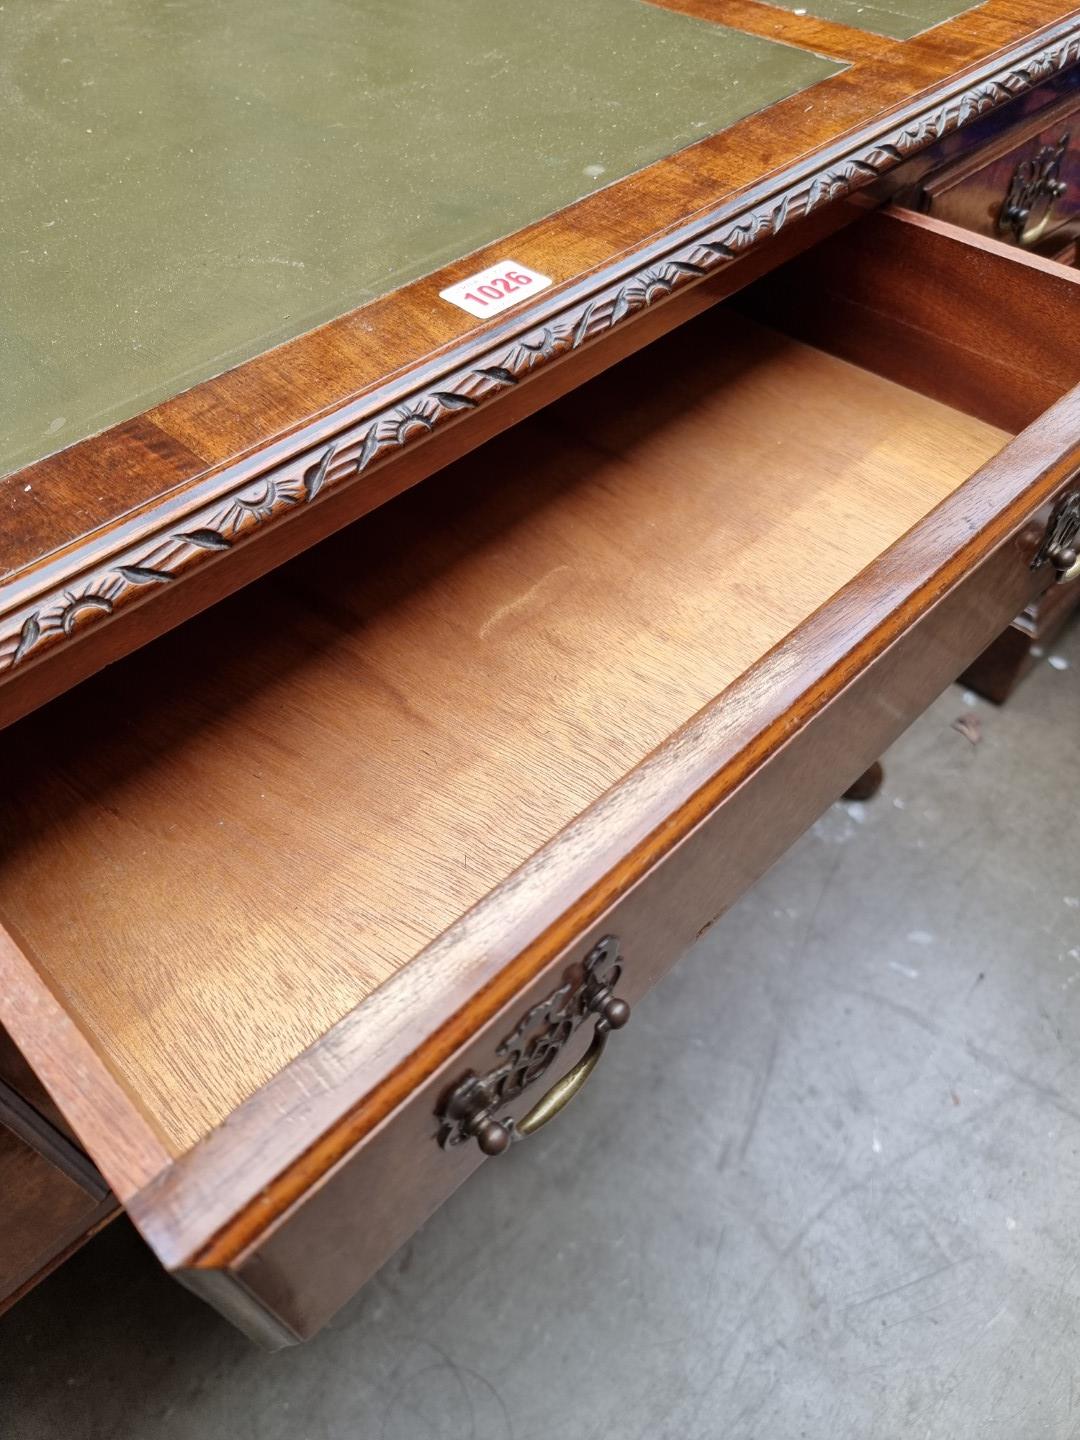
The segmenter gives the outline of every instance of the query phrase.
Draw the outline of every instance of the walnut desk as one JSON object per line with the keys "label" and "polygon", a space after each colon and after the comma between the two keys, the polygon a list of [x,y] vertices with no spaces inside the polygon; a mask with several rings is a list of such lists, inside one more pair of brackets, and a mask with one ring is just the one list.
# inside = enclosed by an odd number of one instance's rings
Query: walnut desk
{"label": "walnut desk", "polygon": [[[1067,116],[1077,109],[1080,17],[1052,0],[917,0],[775,6],[754,0],[550,0],[543,6],[374,0],[296,6],[89,0],[0,12],[0,236],[0,1294],[9,1302],[121,1205],[166,1266],[267,1346],[310,1336],[473,1169],[554,1116],[615,1045],[636,1044],[630,1008],[684,950],[1017,614],[1076,573],[1080,510],[1080,274],[1067,263],[1076,174]],[[986,227],[917,199],[954,193],[943,170],[1012,154]]]}

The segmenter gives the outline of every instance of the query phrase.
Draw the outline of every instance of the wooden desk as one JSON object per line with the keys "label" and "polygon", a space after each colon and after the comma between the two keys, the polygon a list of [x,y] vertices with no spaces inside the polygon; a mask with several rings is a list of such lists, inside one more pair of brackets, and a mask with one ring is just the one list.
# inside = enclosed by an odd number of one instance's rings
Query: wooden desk
{"label": "wooden desk", "polygon": [[[0,1022],[163,1263],[267,1345],[309,1336],[480,1162],[534,1128],[592,1068],[642,992],[1016,615],[1072,568],[1080,511],[1080,275],[1061,264],[882,203],[918,183],[943,136],[1076,94],[1080,14],[996,0],[958,15],[837,5],[815,17],[749,0],[615,1],[530,11],[462,5],[460,34],[433,5],[326,7],[224,31],[209,4],[132,26],[130,6],[101,0],[72,19],[0,20],[0,51],[21,76],[19,184],[39,229],[12,268],[4,374],[9,474],[0,483],[0,767]],[[527,298],[481,321],[441,296],[492,266]],[[28,121],[44,109],[65,144],[53,172],[49,133]]]}

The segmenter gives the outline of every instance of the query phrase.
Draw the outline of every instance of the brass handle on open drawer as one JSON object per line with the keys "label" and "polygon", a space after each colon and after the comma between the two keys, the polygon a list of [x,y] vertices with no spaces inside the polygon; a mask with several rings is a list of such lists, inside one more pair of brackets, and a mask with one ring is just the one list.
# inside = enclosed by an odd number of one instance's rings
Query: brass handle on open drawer
{"label": "brass handle on open drawer", "polygon": [[[504,1152],[515,1139],[534,1133],[561,1111],[583,1087],[599,1061],[611,1031],[622,1028],[630,1019],[630,1004],[613,993],[622,969],[616,937],[606,936],[588,953],[578,981],[569,980],[538,1004],[531,1007],[495,1051],[501,1063],[485,1076],[468,1075],[457,1085],[440,1110],[439,1143],[448,1148],[475,1139],[481,1150],[491,1156]],[[520,1121],[497,1117],[496,1112],[525,1091],[549,1068],[578,1026],[595,1016],[594,1036],[586,1053],[570,1071],[560,1079]]]}
{"label": "brass handle on open drawer", "polygon": [[[627,1024],[631,1013],[629,1003],[609,993],[596,1009],[598,1017],[589,1049],[579,1062],[547,1092],[544,1096],[516,1125],[516,1133],[520,1136],[527,1136],[538,1130],[562,1110],[584,1085],[601,1057],[609,1034]],[[494,1152],[485,1146],[483,1137],[478,1135],[479,1142],[486,1153],[497,1153],[506,1148],[506,1142],[499,1144]]]}

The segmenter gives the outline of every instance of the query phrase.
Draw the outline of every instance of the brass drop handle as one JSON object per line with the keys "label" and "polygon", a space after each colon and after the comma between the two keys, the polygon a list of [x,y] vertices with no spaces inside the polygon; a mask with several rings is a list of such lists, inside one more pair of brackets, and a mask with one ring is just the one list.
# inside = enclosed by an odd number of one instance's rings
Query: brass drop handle
{"label": "brass drop handle", "polygon": [[1037,569],[1049,563],[1055,571],[1057,584],[1070,583],[1080,578],[1080,488],[1062,494],[1050,514],[1043,540],[1031,562],[1031,569]]}
{"label": "brass drop handle", "polygon": [[[606,935],[592,947],[578,969],[564,974],[563,982],[543,999],[530,1007],[495,1049],[496,1066],[484,1075],[468,1072],[438,1106],[438,1142],[444,1149],[475,1142],[490,1157],[504,1152],[514,1140],[535,1132],[557,1115],[583,1087],[598,1064],[611,1032],[627,1025],[631,1012],[628,1002],[614,993],[624,966],[617,936]],[[592,1021],[594,1028],[588,1050],[566,1075],[559,1079],[519,1122],[506,1115],[505,1107],[532,1086],[552,1066],[578,1027]]]}
{"label": "brass drop handle", "polygon": [[[553,1085],[538,1102],[514,1127],[517,1136],[524,1137],[535,1133],[562,1111],[584,1086],[601,1058],[611,1031],[623,1028],[629,1021],[631,1013],[629,1003],[608,993],[598,1004],[593,1006],[598,1015],[591,1043],[585,1054],[569,1072]],[[474,1130],[478,1143],[486,1155],[499,1155],[508,1148],[514,1137],[509,1127],[488,1117]]]}
{"label": "brass drop handle", "polygon": [[1041,193],[1050,202],[1035,226],[1029,232],[1028,223],[1031,218],[1031,209],[1018,206],[1007,206],[1003,209],[998,226],[999,230],[1006,228],[1010,229],[1019,244],[1026,247],[1031,247],[1040,241],[1049,223],[1053,202],[1065,194],[1068,186],[1063,182],[1050,181],[1045,184]]}
{"label": "brass drop handle", "polygon": [[1049,227],[1055,204],[1068,191],[1067,183],[1060,178],[1061,168],[1066,158],[1070,137],[1067,131],[1056,144],[1045,145],[1034,155],[1020,161],[1011,176],[1006,196],[1000,209],[996,227],[999,233],[1010,232],[1018,244],[1029,247],[1038,243]]}
{"label": "brass drop handle", "polygon": [[1059,545],[1051,547],[1046,557],[1056,570],[1056,583],[1061,584],[1069,583],[1080,578],[1080,551],[1075,544],[1070,546]]}

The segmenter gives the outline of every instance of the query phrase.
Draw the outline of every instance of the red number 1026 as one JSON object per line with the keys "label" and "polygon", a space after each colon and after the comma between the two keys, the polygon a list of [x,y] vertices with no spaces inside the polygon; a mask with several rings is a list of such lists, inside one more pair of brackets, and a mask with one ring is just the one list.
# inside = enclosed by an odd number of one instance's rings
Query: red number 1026
{"label": "red number 1026", "polygon": [[467,292],[465,298],[481,305],[500,300],[517,289],[532,284],[532,277],[517,271],[508,271],[503,275],[494,277],[491,281],[478,286],[474,292]]}

